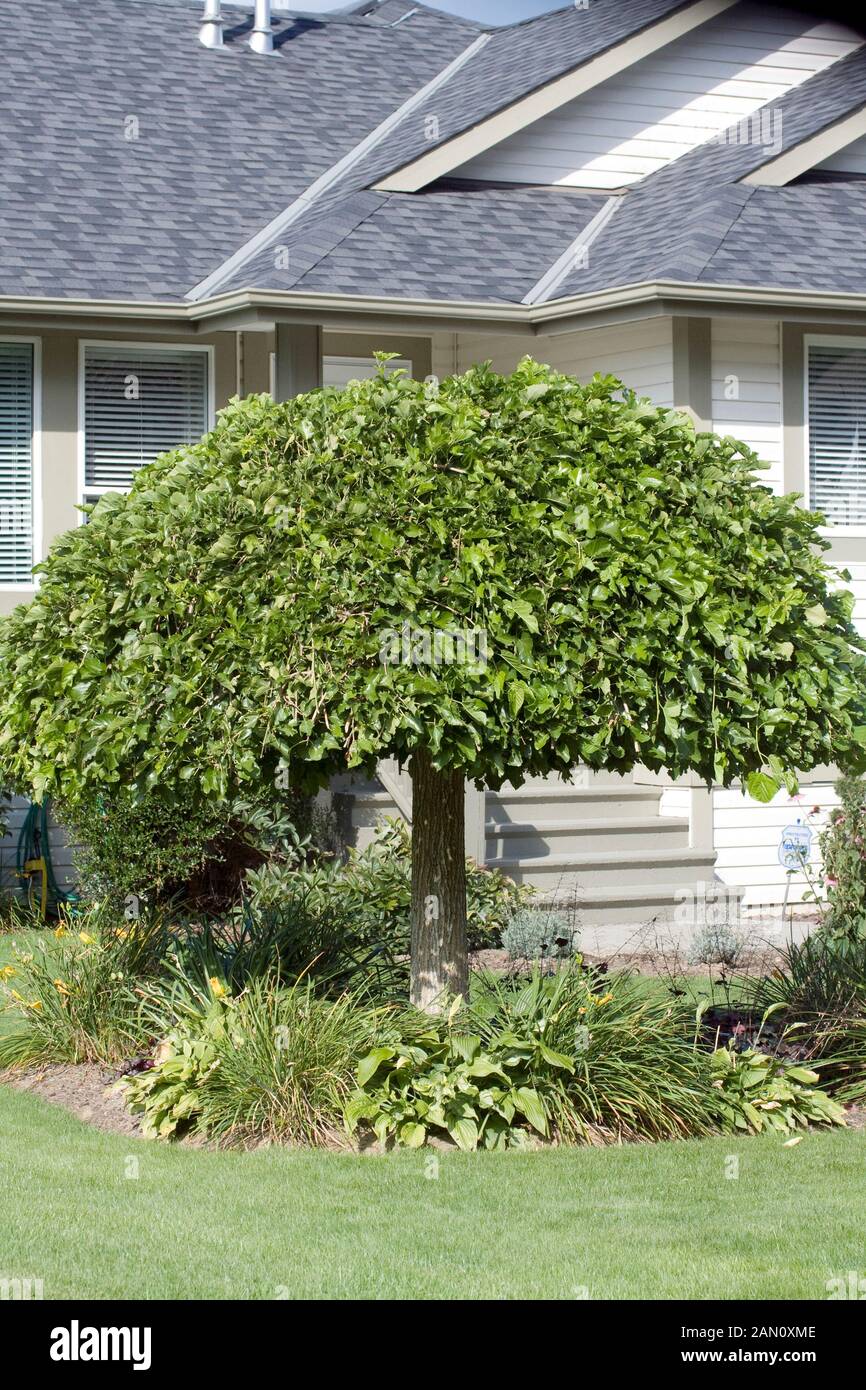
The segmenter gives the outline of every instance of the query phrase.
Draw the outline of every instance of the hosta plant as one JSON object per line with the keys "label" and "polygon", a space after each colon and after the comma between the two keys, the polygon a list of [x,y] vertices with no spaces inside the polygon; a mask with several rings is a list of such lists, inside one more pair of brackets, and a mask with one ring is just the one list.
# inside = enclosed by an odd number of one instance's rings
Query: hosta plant
{"label": "hosta plant", "polygon": [[772,1130],[788,1133],[812,1125],[846,1124],[843,1107],[818,1088],[819,1073],[805,1067],[785,1065],[782,1061],[752,1049],[742,1052],[720,1047],[712,1056],[711,1063],[718,1118],[724,1128],[754,1133]]}
{"label": "hosta plant", "polygon": [[371,1129],[381,1143],[420,1148],[431,1138],[451,1139],[462,1150],[498,1149],[525,1144],[533,1136],[546,1140],[553,1135],[564,1079],[574,1070],[572,1059],[548,1047],[541,1039],[504,1032],[483,1048],[481,1037],[450,1027],[462,1000],[456,1000],[444,1029],[433,1025],[404,1041],[377,1046],[362,1059],[356,1071],[357,1089],[345,1108],[346,1123],[352,1134],[361,1127]]}

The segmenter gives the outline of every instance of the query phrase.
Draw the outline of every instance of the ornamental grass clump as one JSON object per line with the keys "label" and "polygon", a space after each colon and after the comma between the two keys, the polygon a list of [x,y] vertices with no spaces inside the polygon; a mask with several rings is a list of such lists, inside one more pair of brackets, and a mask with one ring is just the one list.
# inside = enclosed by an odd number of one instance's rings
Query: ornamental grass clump
{"label": "ornamental grass clump", "polygon": [[283,989],[267,978],[255,978],[235,997],[216,975],[203,988],[192,982],[182,983],[169,1000],[154,997],[148,1016],[172,1021],[149,1069],[121,1083],[132,1112],[142,1114],[144,1136],[165,1138],[194,1133],[226,1146],[245,1147],[264,1142],[335,1147],[348,1145],[342,1110],[352,1092],[355,1063],[381,1035],[382,1013],[349,992],[335,999],[319,997],[309,979]]}
{"label": "ornamental grass clump", "polygon": [[0,1066],[44,1062],[117,1062],[141,1048],[148,1035],[142,1020],[142,985],[162,972],[168,941],[168,923],[158,914],[130,922],[103,905],[76,917],[65,919],[53,932],[47,931],[27,950],[14,949],[11,963],[0,971],[3,1007],[12,1027],[0,1036]]}

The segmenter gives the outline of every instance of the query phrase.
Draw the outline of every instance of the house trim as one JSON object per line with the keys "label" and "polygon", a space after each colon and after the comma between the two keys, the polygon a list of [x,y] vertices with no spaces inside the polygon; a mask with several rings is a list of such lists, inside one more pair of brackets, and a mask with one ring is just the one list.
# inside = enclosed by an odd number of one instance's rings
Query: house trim
{"label": "house trim", "polygon": [[[76,490],[77,506],[83,505],[87,496],[98,496],[121,489],[88,487],[86,483],[86,376],[85,369],[87,348],[94,347],[117,349],[120,354],[126,351],[146,351],[197,352],[207,355],[207,431],[213,429],[216,420],[215,397],[215,350],[212,345],[201,343],[157,342],[146,340],[119,340],[99,338],[80,338],[77,342],[77,410],[76,453],[77,465]],[[84,524],[87,518],[79,510],[78,525]]]}
{"label": "house trim", "polygon": [[[866,294],[672,281],[643,281],[533,305],[251,290],[235,291],[198,303],[0,298],[0,331],[81,327],[93,332],[113,332],[125,320],[130,331],[145,332],[147,320],[154,320],[154,332],[202,333],[272,329],[276,322],[320,323],[330,331],[369,331],[412,334],[440,331],[544,335],[652,316],[748,314],[818,324],[866,325]],[[167,348],[180,345],[178,340],[164,344]]]}
{"label": "house trim", "polygon": [[399,168],[374,186],[381,192],[417,192],[435,180],[443,177],[500,142],[700,26],[736,4],[739,0],[697,0],[697,2],[637,31],[624,40],[467,130],[438,145],[435,149]]}
{"label": "house trim", "polygon": [[[33,348],[31,460],[31,506],[32,566],[39,564],[43,558],[43,470],[42,453],[43,431],[42,404],[42,339],[38,337],[0,332],[0,341],[19,344],[25,342]],[[38,586],[38,576],[29,581],[0,584],[0,593],[21,594],[31,594]]]}
{"label": "house trim", "polygon": [[857,111],[831,125],[748,174],[739,182],[749,185],[778,187],[785,185],[841,151],[853,142],[866,135],[866,104]]}

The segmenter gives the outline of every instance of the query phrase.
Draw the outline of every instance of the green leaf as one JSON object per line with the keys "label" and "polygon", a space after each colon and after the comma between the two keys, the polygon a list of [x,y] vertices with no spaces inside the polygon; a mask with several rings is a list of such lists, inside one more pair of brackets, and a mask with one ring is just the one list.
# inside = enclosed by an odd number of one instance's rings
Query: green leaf
{"label": "green leaf", "polygon": [[372,1050],[358,1065],[356,1072],[356,1078],[359,1086],[363,1087],[375,1076],[383,1062],[391,1060],[397,1055],[397,1050],[392,1047],[379,1047]]}
{"label": "green leaf", "polygon": [[780,788],[780,782],[774,777],[762,772],[752,771],[746,778],[746,789],[750,797],[762,803],[767,803],[773,800]]}
{"label": "green leaf", "polygon": [[548,1129],[547,1119],[543,1104],[536,1090],[526,1087],[520,1087],[514,1093],[514,1103],[529,1122],[540,1134],[547,1137]]}

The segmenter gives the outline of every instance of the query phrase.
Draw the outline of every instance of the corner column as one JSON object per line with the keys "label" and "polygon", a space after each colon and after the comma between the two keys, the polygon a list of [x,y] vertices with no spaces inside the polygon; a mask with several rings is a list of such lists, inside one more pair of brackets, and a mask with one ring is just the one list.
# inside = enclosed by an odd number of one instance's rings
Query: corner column
{"label": "corner column", "polygon": [[322,325],[311,325],[286,322],[277,322],[276,327],[276,351],[275,396],[278,401],[285,401],[303,393],[317,389],[323,385],[322,348]]}
{"label": "corner column", "polygon": [[[698,431],[712,430],[712,322],[710,318],[681,316],[672,318],[673,379],[674,405],[691,416]],[[689,843],[691,848],[710,854],[715,852],[714,819],[714,792],[696,779],[689,779]]]}

